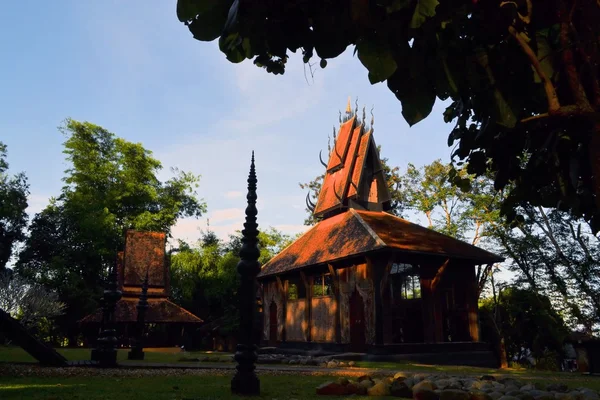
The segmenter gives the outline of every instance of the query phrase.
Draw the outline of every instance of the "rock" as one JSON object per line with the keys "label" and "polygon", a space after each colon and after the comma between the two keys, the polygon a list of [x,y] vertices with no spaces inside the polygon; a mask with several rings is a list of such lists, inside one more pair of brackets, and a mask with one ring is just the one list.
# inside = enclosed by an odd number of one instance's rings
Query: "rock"
{"label": "rock", "polygon": [[497,382],[501,383],[507,386],[512,385],[517,387],[518,388],[524,385],[518,383],[520,382],[515,379],[510,377],[503,377],[497,379]]}
{"label": "rock", "polygon": [[337,362],[332,360],[328,362],[327,362],[326,366],[328,367],[326,368],[334,368],[338,366]]}
{"label": "rock", "polygon": [[359,382],[359,386],[365,389],[365,390],[371,388],[373,385],[374,387],[374,382],[371,380],[366,379]]}
{"label": "rock", "polygon": [[350,361],[348,364],[349,367],[355,367],[356,364],[355,361]]}
{"label": "rock", "polygon": [[407,379],[408,377],[406,373],[402,372],[397,372],[393,377],[394,380],[401,380],[403,381]]}
{"label": "rock", "polygon": [[339,384],[344,386],[349,384],[349,380],[347,378],[343,377],[342,377],[338,379],[337,383],[339,383]]}
{"label": "rock", "polygon": [[[469,400],[493,400],[493,398],[488,394],[483,392],[479,392],[475,391],[476,392],[471,392],[469,395]],[[498,398],[500,397],[502,396],[498,396]]]}
{"label": "rock", "polygon": [[500,396],[499,400],[520,400],[517,397],[507,396],[506,395],[501,397]]}
{"label": "rock", "polygon": [[519,387],[513,384],[514,383],[508,383],[510,384],[505,384],[505,393],[513,392],[514,391],[519,392]]}
{"label": "rock", "polygon": [[316,388],[316,394],[321,395],[346,395],[346,388],[338,383],[329,381],[331,382],[328,382],[324,383]]}
{"label": "rock", "polygon": [[432,391],[436,389],[437,388],[433,382],[427,380],[423,380],[415,384],[412,388],[413,393],[424,389]]}
{"label": "rock", "polygon": [[449,379],[438,379],[440,380],[436,380],[435,383],[436,387],[443,390],[444,389],[449,387],[453,382]]}
{"label": "rock", "polygon": [[529,394],[535,398],[533,399],[540,400],[550,400],[554,399],[554,395],[546,391],[538,390],[539,389],[529,390]]}
{"label": "rock", "polygon": [[390,393],[392,396],[406,398],[411,398],[413,397],[413,393],[411,389],[404,383],[402,379],[403,377],[398,378],[400,379],[395,379],[390,386]]}
{"label": "rock", "polygon": [[367,389],[367,394],[370,396],[386,396],[390,395],[390,386],[387,382],[383,381],[380,381],[373,386]]}
{"label": "rock", "polygon": [[340,361],[338,364],[339,367],[345,367],[347,366],[346,362]]}
{"label": "rock", "polygon": [[291,359],[290,361],[289,359],[289,364],[292,365],[294,365],[298,363],[298,360]]}
{"label": "rock", "polygon": [[490,382],[495,391],[504,392],[506,387],[504,384],[494,381],[492,381]]}
{"label": "rock", "polygon": [[536,390],[535,386],[531,384],[526,384],[519,389],[522,391],[527,391]]}
{"label": "rock", "polygon": [[554,383],[552,384],[548,384],[546,388],[547,391],[557,392],[562,393],[566,393],[568,390],[568,386],[564,384],[560,384]]}
{"label": "rock", "polygon": [[[521,400],[535,400],[535,398],[528,392],[526,392],[516,391],[516,394],[513,395]],[[509,395],[509,393],[506,394]]]}
{"label": "rock", "polygon": [[479,379],[486,381],[496,381],[496,378],[494,376],[490,375],[484,375]]}
{"label": "rock", "polygon": [[472,390],[481,391],[489,391],[496,388],[494,388],[494,387],[490,381],[473,381],[470,386],[469,388]]}
{"label": "rock", "polygon": [[413,399],[416,400],[439,400],[439,395],[432,390],[430,390],[425,388],[421,388],[421,389],[417,391],[413,390]]}
{"label": "rock", "polygon": [[367,380],[372,381],[372,378],[368,375],[364,374],[366,375],[362,375],[357,378],[357,382],[362,382],[360,381]]}
{"label": "rock", "polygon": [[554,395],[556,400],[577,400],[577,396],[572,395],[574,394],[569,393],[555,392]]}
{"label": "rock", "polygon": [[440,396],[440,400],[469,400],[470,396],[468,392],[462,390],[452,389],[446,389],[441,392]]}
{"label": "rock", "polygon": [[585,389],[587,390],[582,390],[580,391],[581,395],[581,398],[585,400],[596,400],[600,399],[600,397],[597,392],[593,391],[590,389]]}
{"label": "rock", "polygon": [[366,394],[366,389],[360,387],[355,383],[352,382],[345,386],[346,390],[346,393],[349,395],[360,394]]}
{"label": "rock", "polygon": [[413,377],[409,377],[405,379],[404,382],[409,388],[412,388],[414,386],[415,382],[414,378]]}
{"label": "rock", "polygon": [[429,376],[428,374],[422,373],[417,373],[419,374],[415,374],[413,377],[415,380],[415,382],[426,380]]}
{"label": "rock", "polygon": [[497,400],[501,398],[502,397],[507,397],[502,394],[503,393],[493,391],[486,394],[492,398],[492,400]]}

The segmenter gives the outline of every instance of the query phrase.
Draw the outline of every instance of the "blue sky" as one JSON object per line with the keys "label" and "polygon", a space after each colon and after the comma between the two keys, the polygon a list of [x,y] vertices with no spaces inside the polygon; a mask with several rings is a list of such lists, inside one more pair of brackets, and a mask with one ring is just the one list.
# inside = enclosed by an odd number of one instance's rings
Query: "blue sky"
{"label": "blue sky", "polygon": [[[349,96],[358,97],[360,108],[374,106],[376,143],[382,145],[382,155],[403,169],[409,163],[423,165],[439,158],[449,162],[450,150],[445,143],[451,127],[441,119],[444,105],[438,102],[428,119],[410,128],[402,117],[400,104],[385,84],[369,85],[366,70],[349,48],[339,59],[330,60],[325,70],[317,68],[313,79],[306,80],[301,57],[291,57],[285,76],[274,76],[246,61],[240,64],[230,64],[215,43],[197,42],[175,15],[176,0],[80,1],[55,0],[51,2],[23,1],[4,3],[0,21],[0,45],[3,61],[0,65],[0,140],[8,145],[11,172],[25,171],[31,183],[30,213],[39,212],[48,202],[48,198],[59,194],[66,165],[62,151],[63,135],[56,129],[66,117],[93,122],[130,141],[143,143],[165,166],[161,178],[169,178],[169,166],[203,175],[198,193],[207,203],[211,229],[223,238],[242,226],[247,176],[251,152],[255,150],[258,179],[259,226],[273,226],[291,234],[303,230],[305,192],[299,188],[298,182],[306,182],[323,172],[318,158],[319,150],[327,150],[327,139],[338,120],[338,110],[344,110]],[[173,231],[174,236],[193,241],[207,225],[205,218],[199,220],[180,220]]]}

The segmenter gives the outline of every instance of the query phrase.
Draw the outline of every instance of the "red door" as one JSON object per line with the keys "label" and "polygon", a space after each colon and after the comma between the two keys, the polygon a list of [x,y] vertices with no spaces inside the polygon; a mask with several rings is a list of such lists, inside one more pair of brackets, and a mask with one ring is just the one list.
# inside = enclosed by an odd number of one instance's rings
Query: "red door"
{"label": "red door", "polygon": [[365,325],[364,316],[364,303],[360,295],[356,289],[349,298],[350,320],[350,347],[352,352],[366,352],[366,347]]}
{"label": "red door", "polygon": [[269,344],[271,345],[275,345],[277,340],[277,333],[278,329],[277,320],[277,306],[275,302],[271,302],[271,304],[269,310],[269,324],[270,328],[269,333]]}

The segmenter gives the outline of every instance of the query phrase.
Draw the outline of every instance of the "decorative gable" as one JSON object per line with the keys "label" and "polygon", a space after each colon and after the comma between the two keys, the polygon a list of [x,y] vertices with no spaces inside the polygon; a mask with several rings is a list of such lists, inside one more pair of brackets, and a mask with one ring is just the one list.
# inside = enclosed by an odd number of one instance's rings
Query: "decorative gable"
{"label": "decorative gable", "polygon": [[391,196],[386,182],[385,175],[373,137],[373,129],[365,131],[364,110],[362,122],[357,117],[356,112],[352,112],[348,106],[345,121],[341,123],[338,135],[329,156],[325,175],[317,201],[313,211],[314,216],[321,219],[330,217],[349,208],[353,208],[361,210],[386,211],[391,208]]}

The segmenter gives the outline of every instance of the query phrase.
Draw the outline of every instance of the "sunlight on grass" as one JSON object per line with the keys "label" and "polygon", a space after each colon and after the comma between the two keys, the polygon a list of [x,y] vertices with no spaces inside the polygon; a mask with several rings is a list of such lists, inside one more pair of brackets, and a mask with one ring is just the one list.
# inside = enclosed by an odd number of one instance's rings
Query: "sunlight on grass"
{"label": "sunlight on grass", "polygon": [[4,385],[0,385],[0,391],[9,390],[37,389],[52,388],[59,388],[78,387],[82,387],[86,384],[74,384],[64,385],[59,383],[57,384],[18,384]]}

